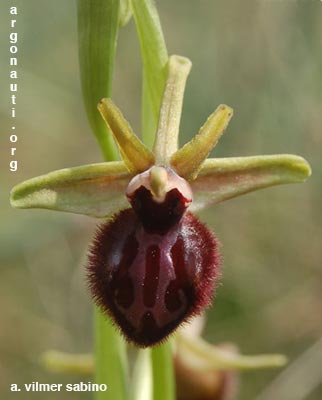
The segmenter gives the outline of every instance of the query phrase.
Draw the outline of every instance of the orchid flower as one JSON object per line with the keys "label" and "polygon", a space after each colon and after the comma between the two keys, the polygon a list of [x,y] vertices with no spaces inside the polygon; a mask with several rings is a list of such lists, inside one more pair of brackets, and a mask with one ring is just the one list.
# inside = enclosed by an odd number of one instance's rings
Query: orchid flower
{"label": "orchid flower", "polygon": [[41,208],[87,215],[106,220],[98,230],[91,248],[87,270],[89,283],[95,300],[104,312],[111,317],[128,340],[144,347],[153,345],[163,340],[184,322],[197,315],[210,305],[218,279],[221,256],[218,252],[218,241],[213,233],[193,214],[212,205],[255,190],[281,184],[303,182],[311,173],[309,164],[301,157],[289,154],[230,158],[207,158],[226,128],[233,114],[232,108],[221,104],[210,116],[193,139],[178,150],[179,128],[185,84],[191,67],[190,61],[184,57],[171,56],[168,65],[168,75],[160,111],[158,128],[152,151],[144,145],[111,99],[102,99],[98,105],[98,109],[109,128],[118,147],[122,161],[106,162],[59,170],[26,181],[13,188],[11,195],[11,206],[18,208]]}

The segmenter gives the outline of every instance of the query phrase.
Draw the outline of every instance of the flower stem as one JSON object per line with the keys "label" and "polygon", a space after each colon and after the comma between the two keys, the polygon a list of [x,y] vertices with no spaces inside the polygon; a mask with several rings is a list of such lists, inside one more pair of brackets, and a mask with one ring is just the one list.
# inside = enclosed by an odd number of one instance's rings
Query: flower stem
{"label": "flower stem", "polygon": [[[106,127],[96,108],[99,101],[111,95],[112,81],[116,45],[119,22],[119,0],[78,0],[78,20],[80,65],[82,85],[85,104],[89,120],[102,151],[105,160],[116,160],[116,151]],[[132,0],[132,7],[140,41],[144,68],[143,75],[142,115],[143,137],[145,144],[152,147],[157,127],[161,102],[166,79],[168,58],[158,15],[154,3],[150,0]],[[127,387],[127,378],[125,346],[123,340],[116,332],[110,321],[96,307],[95,312],[95,357],[96,383],[108,383],[108,391],[96,393],[95,400],[124,400],[128,398]],[[169,342],[152,350],[153,380],[153,400],[174,400],[174,382],[171,350]]]}
{"label": "flower stem", "polygon": [[126,354],[126,350],[123,339],[116,331],[110,320],[103,315],[98,308],[95,308],[95,353],[96,357],[95,372],[95,382],[99,384],[106,383],[109,389],[105,392],[95,392],[95,400],[124,400],[128,398],[127,365]]}
{"label": "flower stem", "polygon": [[[119,24],[119,10],[120,4],[119,0],[78,0],[77,4],[78,18],[78,30],[80,70],[83,94],[87,115],[92,129],[97,139],[105,161],[112,161],[118,158],[116,149],[112,136],[97,109],[97,105],[101,99],[111,96],[115,54]],[[127,400],[127,376],[125,343],[112,325],[110,320],[95,307],[95,382],[108,384],[107,392],[95,392],[95,400]]]}
{"label": "flower stem", "polygon": [[[168,56],[163,34],[158,14],[153,1],[149,0],[132,0],[132,5],[133,13],[139,37],[143,64],[142,117],[142,127],[143,141],[147,146],[152,147],[158,124],[160,108],[167,77],[167,72]],[[151,349],[153,386],[153,400],[175,400],[175,386],[171,348],[169,341],[164,344]]]}
{"label": "flower stem", "polygon": [[153,400],[165,400],[163,399],[171,400],[175,400],[175,387],[174,374],[172,354],[171,343],[168,341],[163,344],[152,349],[152,357],[153,379]]}
{"label": "flower stem", "polygon": [[152,377],[151,354],[151,349],[139,349],[137,357],[134,366],[133,371],[132,384],[130,400],[151,400],[152,394]]}

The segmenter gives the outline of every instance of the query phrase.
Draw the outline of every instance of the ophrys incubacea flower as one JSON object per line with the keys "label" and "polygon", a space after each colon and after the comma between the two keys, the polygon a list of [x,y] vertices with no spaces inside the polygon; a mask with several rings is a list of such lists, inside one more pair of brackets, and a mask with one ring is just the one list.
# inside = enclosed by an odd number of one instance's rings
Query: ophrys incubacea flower
{"label": "ophrys incubacea flower", "polygon": [[167,84],[164,93],[153,151],[147,148],[134,133],[120,111],[110,99],[104,99],[99,103],[98,108],[113,134],[123,161],[100,163],[56,171],[19,184],[12,191],[11,202],[14,207],[23,208],[37,207],[83,214],[107,219],[99,228],[91,247],[88,266],[88,276],[94,299],[99,305],[115,322],[128,340],[144,347],[152,345],[163,340],[181,324],[210,305],[219,272],[220,257],[218,253],[218,242],[214,235],[193,213],[205,207],[258,189],[280,184],[302,182],[310,175],[310,167],[302,157],[291,155],[280,155],[207,159],[209,154],[226,128],[232,115],[232,108],[222,104],[210,116],[195,137],[178,150],[178,135],[185,83],[191,66],[190,61],[183,57],[173,56],[169,59]]}

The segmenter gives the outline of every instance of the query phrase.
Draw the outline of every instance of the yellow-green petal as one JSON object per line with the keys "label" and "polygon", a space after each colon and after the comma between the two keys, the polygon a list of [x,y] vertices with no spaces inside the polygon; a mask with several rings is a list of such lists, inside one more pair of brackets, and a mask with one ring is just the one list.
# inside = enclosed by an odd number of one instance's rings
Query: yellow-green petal
{"label": "yellow-green petal", "polygon": [[154,164],[154,155],[140,140],[134,133],[131,127],[120,111],[112,101],[111,99],[105,98],[100,101],[98,108],[103,118],[109,127],[119,148],[122,157],[129,171],[135,174],[145,171]]}
{"label": "yellow-green petal", "polygon": [[226,105],[220,105],[208,118],[204,125],[200,129],[197,135],[192,140],[187,143],[172,156],[170,160],[171,165],[179,175],[188,180],[192,180],[195,179],[200,169],[202,164],[206,159],[213,148],[217,143],[227,126],[233,114],[233,110]]}
{"label": "yellow-green petal", "polygon": [[245,157],[227,158],[209,159],[204,162],[196,180],[190,183],[194,194],[194,200],[191,206],[191,210],[196,211],[213,204],[256,190],[276,185],[291,183],[299,183],[305,181],[310,176],[311,172],[310,166],[306,160],[299,156],[284,154],[286,155],[274,155]]}
{"label": "yellow-green petal", "polygon": [[131,176],[123,162],[109,162],[107,163],[90,164],[84,166],[59,170],[26,181],[19,184],[12,189],[10,200],[13,207],[18,208],[41,208],[87,215],[97,217],[107,217],[121,209],[129,207],[124,193]]}

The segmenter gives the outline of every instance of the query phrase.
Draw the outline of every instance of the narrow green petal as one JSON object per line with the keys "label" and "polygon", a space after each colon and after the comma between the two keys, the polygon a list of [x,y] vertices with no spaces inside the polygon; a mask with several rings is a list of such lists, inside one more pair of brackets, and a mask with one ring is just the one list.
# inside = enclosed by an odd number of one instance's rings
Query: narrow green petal
{"label": "narrow green petal", "polygon": [[168,58],[166,46],[158,14],[155,4],[153,0],[131,0],[132,8],[140,43],[142,57],[143,67],[142,129],[143,142],[148,146],[152,147],[153,142],[157,127],[161,102],[167,74],[167,66]]}
{"label": "narrow green petal", "polygon": [[155,140],[154,147],[154,153],[156,157],[156,163],[160,165],[167,165],[171,156],[178,150],[178,139],[182,108],[185,87],[187,78],[191,68],[191,61],[184,57],[174,55],[169,58],[168,69],[168,74],[160,112],[158,130]]}
{"label": "narrow green petal", "polygon": [[309,165],[306,160],[299,156],[291,155],[274,155],[245,157],[210,159],[206,160],[202,167],[196,180],[190,183],[194,194],[194,199],[191,208],[194,211],[199,210],[211,204],[214,204],[256,190],[276,185],[291,183],[299,183],[304,181],[311,175],[311,170]]}
{"label": "narrow green petal", "polygon": [[139,139],[133,132],[131,127],[118,108],[114,104],[111,99],[105,98],[100,101],[98,108],[103,118],[109,127],[118,145],[122,157],[128,169],[135,174],[142,172],[151,167],[154,163],[154,155]]}
{"label": "narrow green petal", "polygon": [[204,125],[200,129],[197,135],[174,154],[171,158],[170,163],[179,175],[188,180],[193,180],[197,175],[202,164],[206,159],[213,148],[216,144],[226,128],[233,114],[233,110],[229,107],[225,105],[220,105],[208,118]]}
{"label": "narrow green petal", "polygon": [[106,126],[102,120],[96,107],[97,104],[102,98],[111,96],[116,44],[117,42],[119,19],[119,0],[77,0],[78,22],[79,62],[83,96],[88,117],[91,127],[97,138],[105,160],[117,159],[117,151],[111,135]]}
{"label": "narrow green petal", "polygon": [[119,148],[122,157],[128,169],[135,174],[145,171],[154,164],[154,155],[140,140],[134,133],[131,127],[121,112],[112,101],[111,99],[102,99],[97,106],[104,120],[109,127]]}
{"label": "narrow green petal", "polygon": [[10,201],[12,206],[16,208],[41,208],[87,215],[97,217],[105,217],[110,215],[121,209],[128,207],[128,203],[124,195],[125,190],[131,176],[123,162],[110,162],[104,163],[93,164],[72,168],[68,168],[52,172],[26,181],[16,186],[12,189]]}

